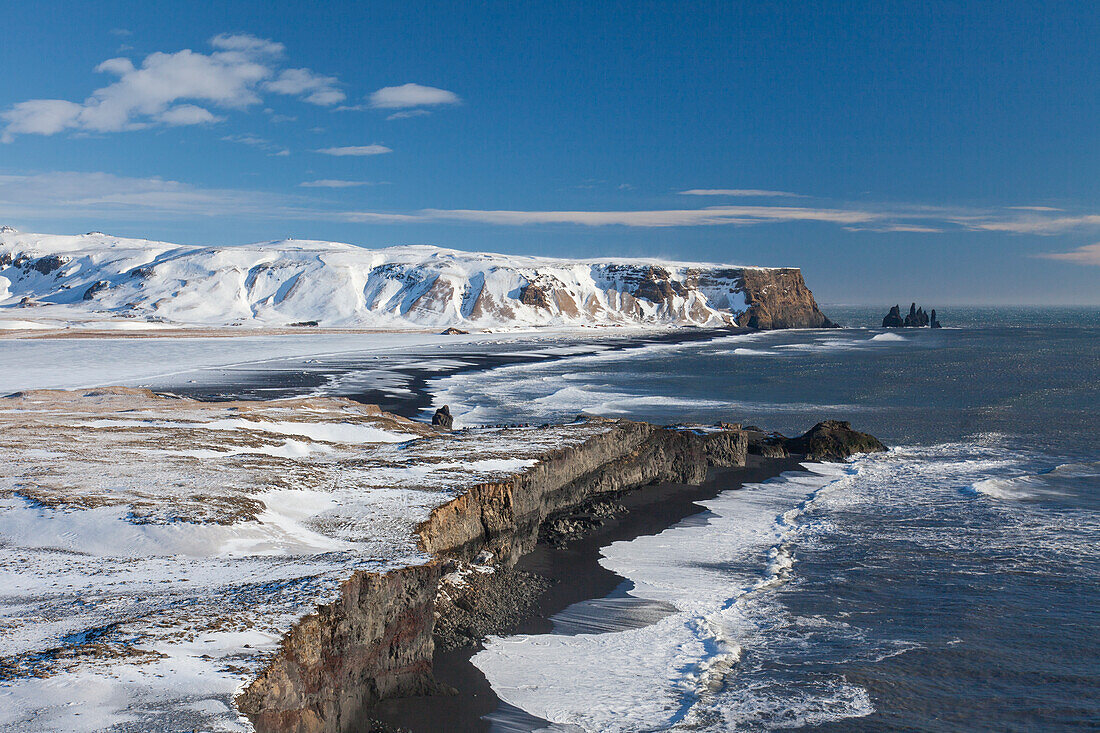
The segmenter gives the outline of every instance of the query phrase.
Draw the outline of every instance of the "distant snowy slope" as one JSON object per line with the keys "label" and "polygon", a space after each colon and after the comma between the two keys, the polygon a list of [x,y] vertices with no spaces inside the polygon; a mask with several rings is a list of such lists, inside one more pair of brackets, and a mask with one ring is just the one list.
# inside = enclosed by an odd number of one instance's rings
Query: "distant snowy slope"
{"label": "distant snowy slope", "polygon": [[57,313],[103,320],[124,318],[188,326],[252,325],[279,326],[314,321],[323,326],[393,328],[463,326],[482,327],[637,324],[717,326],[736,323],[764,328],[831,326],[817,308],[797,269],[768,269],[642,260],[565,260],[455,251],[427,246],[405,246],[371,250],[343,243],[289,240],[239,246],[201,247],[113,237],[98,232],[74,237],[30,234],[4,227],[0,229],[0,314],[7,323],[34,322]]}

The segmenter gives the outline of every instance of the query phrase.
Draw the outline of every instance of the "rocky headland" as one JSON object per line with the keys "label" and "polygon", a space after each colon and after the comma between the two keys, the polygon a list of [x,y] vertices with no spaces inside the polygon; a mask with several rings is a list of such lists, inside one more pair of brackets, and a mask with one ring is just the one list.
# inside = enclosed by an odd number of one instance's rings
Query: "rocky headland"
{"label": "rocky headland", "polygon": [[[617,258],[572,260],[457,251],[428,246],[406,246],[371,249],[335,242],[292,240],[226,247],[199,247],[109,236],[95,231],[81,236],[44,235],[0,229],[0,321],[9,306],[35,307],[33,326],[42,327],[119,322],[181,328],[291,328],[425,329],[457,336],[472,330],[541,326],[692,326],[714,328],[737,326],[762,329],[831,327],[833,323],[821,312],[799,269]],[[29,312],[19,312],[20,324],[26,324]]]}
{"label": "rocky headland", "polygon": [[[624,420],[602,421],[608,429],[578,445],[546,453],[532,469],[504,481],[482,484],[434,510],[418,531],[420,547],[437,558],[428,564],[403,570],[391,579],[359,573],[346,585],[340,600],[305,619],[286,638],[274,659],[237,700],[261,733],[350,731],[370,718],[371,705],[387,698],[448,693],[433,677],[431,665],[434,643],[450,646],[475,644],[488,633],[503,633],[544,588],[539,579],[511,568],[541,537],[552,542],[578,537],[621,509],[615,498],[653,484],[701,484],[711,468],[744,467],[758,431],[730,424],[707,429],[664,427]],[[800,437],[782,440],[784,458],[793,452],[818,460],[841,460],[857,453],[886,450],[874,437],[852,430],[847,422],[824,421]]]}

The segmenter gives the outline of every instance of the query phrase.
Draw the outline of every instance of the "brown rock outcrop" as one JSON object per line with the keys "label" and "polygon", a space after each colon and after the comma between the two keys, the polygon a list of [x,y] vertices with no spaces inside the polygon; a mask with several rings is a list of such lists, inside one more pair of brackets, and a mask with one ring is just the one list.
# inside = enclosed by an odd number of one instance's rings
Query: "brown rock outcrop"
{"label": "brown rock outcrop", "polygon": [[237,705],[259,732],[310,733],[351,730],[360,720],[363,710],[384,697],[425,694],[438,690],[430,669],[433,650],[434,605],[440,576],[439,564],[434,562],[383,573],[358,572],[345,582],[340,598],[300,620],[282,640],[281,648],[270,665],[237,697]]}
{"label": "brown rock outcrop", "polygon": [[769,269],[755,269],[749,268],[742,271],[743,290],[748,308],[738,321],[740,326],[763,329],[810,328],[831,328],[837,326],[820,311],[811,291],[805,284],[800,270],[795,268]]}

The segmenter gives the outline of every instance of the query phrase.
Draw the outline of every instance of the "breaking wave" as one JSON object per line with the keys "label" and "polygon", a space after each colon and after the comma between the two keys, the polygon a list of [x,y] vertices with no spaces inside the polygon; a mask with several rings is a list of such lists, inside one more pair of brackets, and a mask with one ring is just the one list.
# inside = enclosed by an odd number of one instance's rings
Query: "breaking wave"
{"label": "breaking wave", "polygon": [[1092,463],[1074,463],[1062,464],[1048,471],[1007,478],[988,478],[973,483],[971,487],[973,491],[995,499],[1008,500],[1038,500],[1054,497],[1062,497],[1075,494],[1085,487],[1094,492],[1100,493],[1100,462]]}

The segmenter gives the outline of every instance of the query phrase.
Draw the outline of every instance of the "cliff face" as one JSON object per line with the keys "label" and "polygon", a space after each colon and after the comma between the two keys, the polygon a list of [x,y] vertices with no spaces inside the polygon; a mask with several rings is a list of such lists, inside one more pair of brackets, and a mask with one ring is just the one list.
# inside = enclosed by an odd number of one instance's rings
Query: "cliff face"
{"label": "cliff face", "polygon": [[0,231],[0,305],[35,304],[34,311],[18,312],[19,319],[126,318],[184,325],[309,325],[378,328],[562,325],[689,325],[715,327],[737,324],[763,328],[828,326],[797,269],[768,269],[636,259],[571,260],[464,252],[420,245],[371,250],[342,243],[292,240],[223,247],[198,247],[112,237],[97,232],[81,236],[54,236]]}
{"label": "cliff face", "polygon": [[800,270],[791,268],[778,269],[745,269],[743,276],[743,285],[748,308],[738,319],[739,325],[762,329],[808,328],[831,328],[837,326],[821,312],[810,290],[805,284]]}
{"label": "cliff face", "polygon": [[358,721],[356,716],[370,704],[385,697],[426,694],[436,690],[430,669],[433,649],[434,606],[440,575],[438,562],[383,573],[358,572],[345,583],[338,600],[303,618],[284,638],[278,655],[237,699],[238,708],[251,719],[257,731],[281,731],[289,733],[348,730]]}
{"label": "cliff face", "polygon": [[[431,674],[435,599],[439,591],[440,573],[437,561],[386,574],[358,573],[344,585],[340,599],[303,618],[285,638],[276,657],[238,698],[238,704],[260,733],[325,733],[351,730],[368,706],[386,697],[423,694],[436,687]],[[531,468],[505,481],[481,484],[434,510],[418,532],[422,548],[436,556],[469,557],[487,549],[509,565],[536,543],[539,525],[552,513],[575,506],[591,496],[622,491],[657,482],[700,483],[710,465],[744,465],[747,452],[747,435],[738,429],[714,431],[679,430],[625,421],[608,421],[608,429],[575,446],[550,450]]]}

